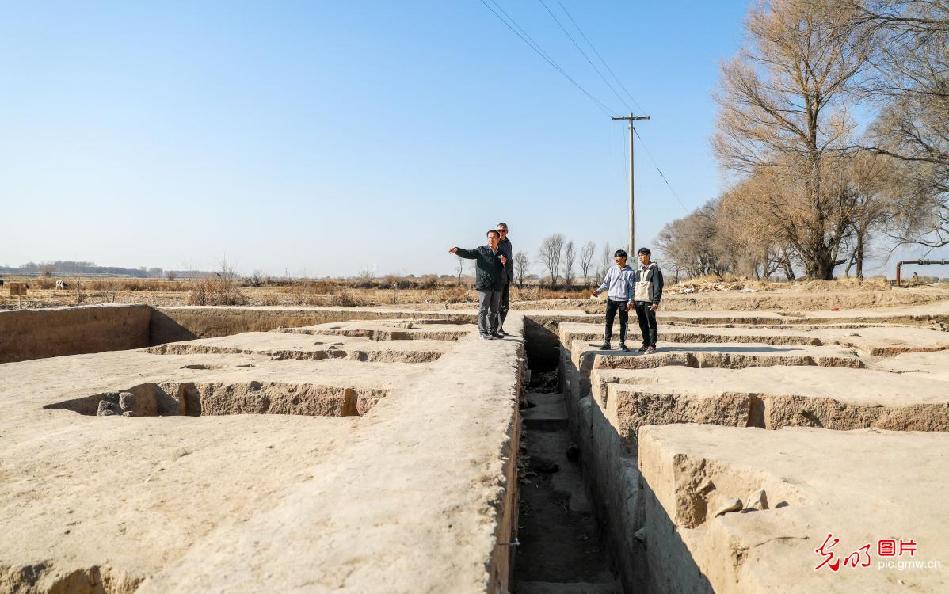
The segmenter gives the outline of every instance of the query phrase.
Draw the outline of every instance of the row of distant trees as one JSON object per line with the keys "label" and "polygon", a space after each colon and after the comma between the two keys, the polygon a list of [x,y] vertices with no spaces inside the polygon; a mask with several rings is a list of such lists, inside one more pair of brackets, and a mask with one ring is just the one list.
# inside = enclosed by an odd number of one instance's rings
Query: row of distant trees
{"label": "row of distant trees", "polygon": [[83,274],[125,276],[139,278],[162,278],[164,271],[160,268],[152,268],[144,267],[134,268],[97,266],[94,262],[84,261],[55,261],[51,262],[30,262],[18,267],[0,267],[0,273],[11,274],[38,275],[42,276]]}
{"label": "row of distant trees", "polygon": [[[613,261],[613,253],[608,243],[603,245],[597,260],[596,255],[597,249],[596,242],[588,241],[578,248],[574,241],[568,240],[560,232],[543,238],[537,253],[538,261],[544,273],[543,280],[551,287],[565,286],[570,287],[578,283],[586,285],[593,279],[603,277]],[[530,262],[526,253],[520,252],[515,255],[515,281],[521,286]]]}
{"label": "row of distant trees", "polygon": [[[662,229],[657,241],[666,264],[693,276],[734,272],[767,277],[778,271],[791,280],[801,270],[808,278],[831,279],[838,265],[862,278],[865,258],[871,241],[890,245],[919,244],[933,248],[949,245],[949,0],[772,0],[752,8],[747,21],[748,44],[723,68],[718,93],[719,115],[713,145],[720,163],[735,183],[725,194]],[[871,121],[858,125],[854,112],[873,114]]]}
{"label": "row of distant trees", "polygon": [[[588,284],[592,278],[603,277],[613,262],[613,253],[609,245],[605,244],[601,250],[599,260],[595,262],[596,244],[590,240],[578,248],[572,240],[567,240],[560,232],[544,238],[537,252],[537,262],[543,271],[539,281],[551,287],[570,287],[579,284]],[[514,283],[522,288],[526,280],[537,277],[531,274],[530,269],[533,263],[526,252],[521,251],[514,254]],[[465,260],[458,258],[456,273],[458,283],[461,285]]]}
{"label": "row of distant trees", "polygon": [[143,266],[136,268],[101,266],[89,261],[55,261],[51,262],[29,262],[23,265],[14,267],[8,266],[0,266],[0,274],[35,276],[65,276],[78,275],[101,276],[115,276],[137,278],[166,278],[171,281],[180,278],[204,278],[215,275],[215,272],[192,270],[164,270],[160,268]]}

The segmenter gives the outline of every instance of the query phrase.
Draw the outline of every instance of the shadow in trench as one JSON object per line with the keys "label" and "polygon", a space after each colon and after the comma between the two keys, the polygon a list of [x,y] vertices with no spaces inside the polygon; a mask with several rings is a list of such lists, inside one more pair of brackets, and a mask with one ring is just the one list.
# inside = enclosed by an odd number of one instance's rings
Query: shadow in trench
{"label": "shadow in trench", "polygon": [[621,593],[622,589],[615,575],[610,551],[602,537],[591,503],[588,498],[576,448],[571,442],[563,396],[555,387],[560,383],[556,371],[534,373],[526,397],[528,408],[522,411],[523,429],[518,473],[520,500],[518,531],[519,546],[516,553],[512,589],[513,594],[535,594],[544,592],[604,594]]}

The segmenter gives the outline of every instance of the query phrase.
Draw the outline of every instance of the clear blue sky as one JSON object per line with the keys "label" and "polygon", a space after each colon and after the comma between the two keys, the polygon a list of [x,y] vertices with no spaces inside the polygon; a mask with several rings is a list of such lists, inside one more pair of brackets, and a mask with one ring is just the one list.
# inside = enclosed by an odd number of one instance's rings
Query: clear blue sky
{"label": "clear blue sky", "polygon": [[[447,248],[481,244],[484,230],[503,219],[510,224],[515,247],[535,258],[541,238],[557,231],[578,242],[624,242],[626,219],[624,130],[507,29],[477,0],[394,2],[304,2],[6,3],[0,10],[0,247],[0,264],[16,265],[31,260],[91,260],[102,265],[214,268],[224,255],[239,271],[323,275],[450,272],[456,263]],[[681,205],[663,183],[641,146],[637,146],[638,238],[649,243],[663,224],[719,194],[723,184],[708,143],[716,114],[711,98],[721,62],[738,49],[747,2],[586,2],[560,0],[652,120],[639,125],[645,144],[678,193]],[[498,1],[562,68],[617,113],[627,112],[536,0]],[[572,26],[556,0],[544,0],[568,28]]]}

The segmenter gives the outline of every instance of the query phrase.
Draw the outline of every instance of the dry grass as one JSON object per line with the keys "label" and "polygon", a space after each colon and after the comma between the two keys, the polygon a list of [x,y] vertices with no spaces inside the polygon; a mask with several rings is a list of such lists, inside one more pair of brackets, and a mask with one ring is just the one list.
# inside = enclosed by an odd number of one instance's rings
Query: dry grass
{"label": "dry grass", "polygon": [[246,295],[239,290],[233,279],[217,277],[201,279],[197,281],[188,293],[187,305],[209,306],[234,306],[247,305],[249,300]]}
{"label": "dry grass", "polygon": [[[299,280],[248,278],[229,278],[227,274],[201,279],[88,278],[65,278],[66,290],[55,290],[56,277],[11,278],[7,281],[21,281],[30,284],[29,296],[21,301],[24,307],[45,307],[108,303],[143,304],[158,306],[178,306],[182,305],[325,306],[346,307],[427,304],[431,306],[455,306],[478,303],[472,279],[466,278],[460,286],[454,278],[430,276],[414,277],[384,277],[377,279],[341,279]],[[585,297],[589,288],[552,289],[535,285],[512,288],[511,301],[533,301],[557,299],[573,299]],[[6,296],[7,291],[0,291],[0,308],[16,307],[17,301]]]}
{"label": "dry grass", "polygon": [[[311,306],[351,307],[362,306],[411,306],[443,309],[472,306],[478,302],[470,277],[461,286],[450,277],[386,277],[378,279],[345,279],[299,280],[249,278],[224,280],[219,276],[206,279],[140,279],[95,277],[79,279],[80,291],[76,291],[76,278],[66,278],[67,290],[55,290],[55,278],[8,278],[4,280],[25,282],[30,285],[29,295],[21,300],[21,306],[30,308],[115,303],[172,306],[188,305]],[[698,293],[739,295],[749,291],[797,294],[891,291],[890,283],[882,278],[868,278],[861,283],[853,279],[830,281],[773,282],[749,280],[736,277],[688,279],[673,286],[668,278],[666,293],[670,296]],[[591,287],[583,286],[554,290],[531,283],[520,289],[512,287],[511,300],[526,307],[566,308],[587,306]],[[18,300],[0,287],[0,309],[16,308]]]}
{"label": "dry grass", "polygon": [[819,292],[860,291],[886,291],[891,289],[891,283],[884,276],[868,277],[862,280],[855,278],[843,278],[829,281],[825,280],[777,281],[751,279],[730,274],[719,276],[712,275],[689,278],[673,284],[671,278],[666,277],[667,289],[668,294],[717,291],[796,291]]}

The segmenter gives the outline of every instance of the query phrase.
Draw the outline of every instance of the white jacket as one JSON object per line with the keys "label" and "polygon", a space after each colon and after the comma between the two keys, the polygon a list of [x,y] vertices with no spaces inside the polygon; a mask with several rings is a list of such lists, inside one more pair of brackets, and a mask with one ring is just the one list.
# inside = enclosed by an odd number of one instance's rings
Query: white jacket
{"label": "white jacket", "polygon": [[603,282],[597,290],[598,293],[608,289],[608,299],[615,301],[622,301],[627,302],[633,300],[634,290],[634,278],[635,272],[628,264],[621,269],[618,264],[613,264],[608,270]]}

